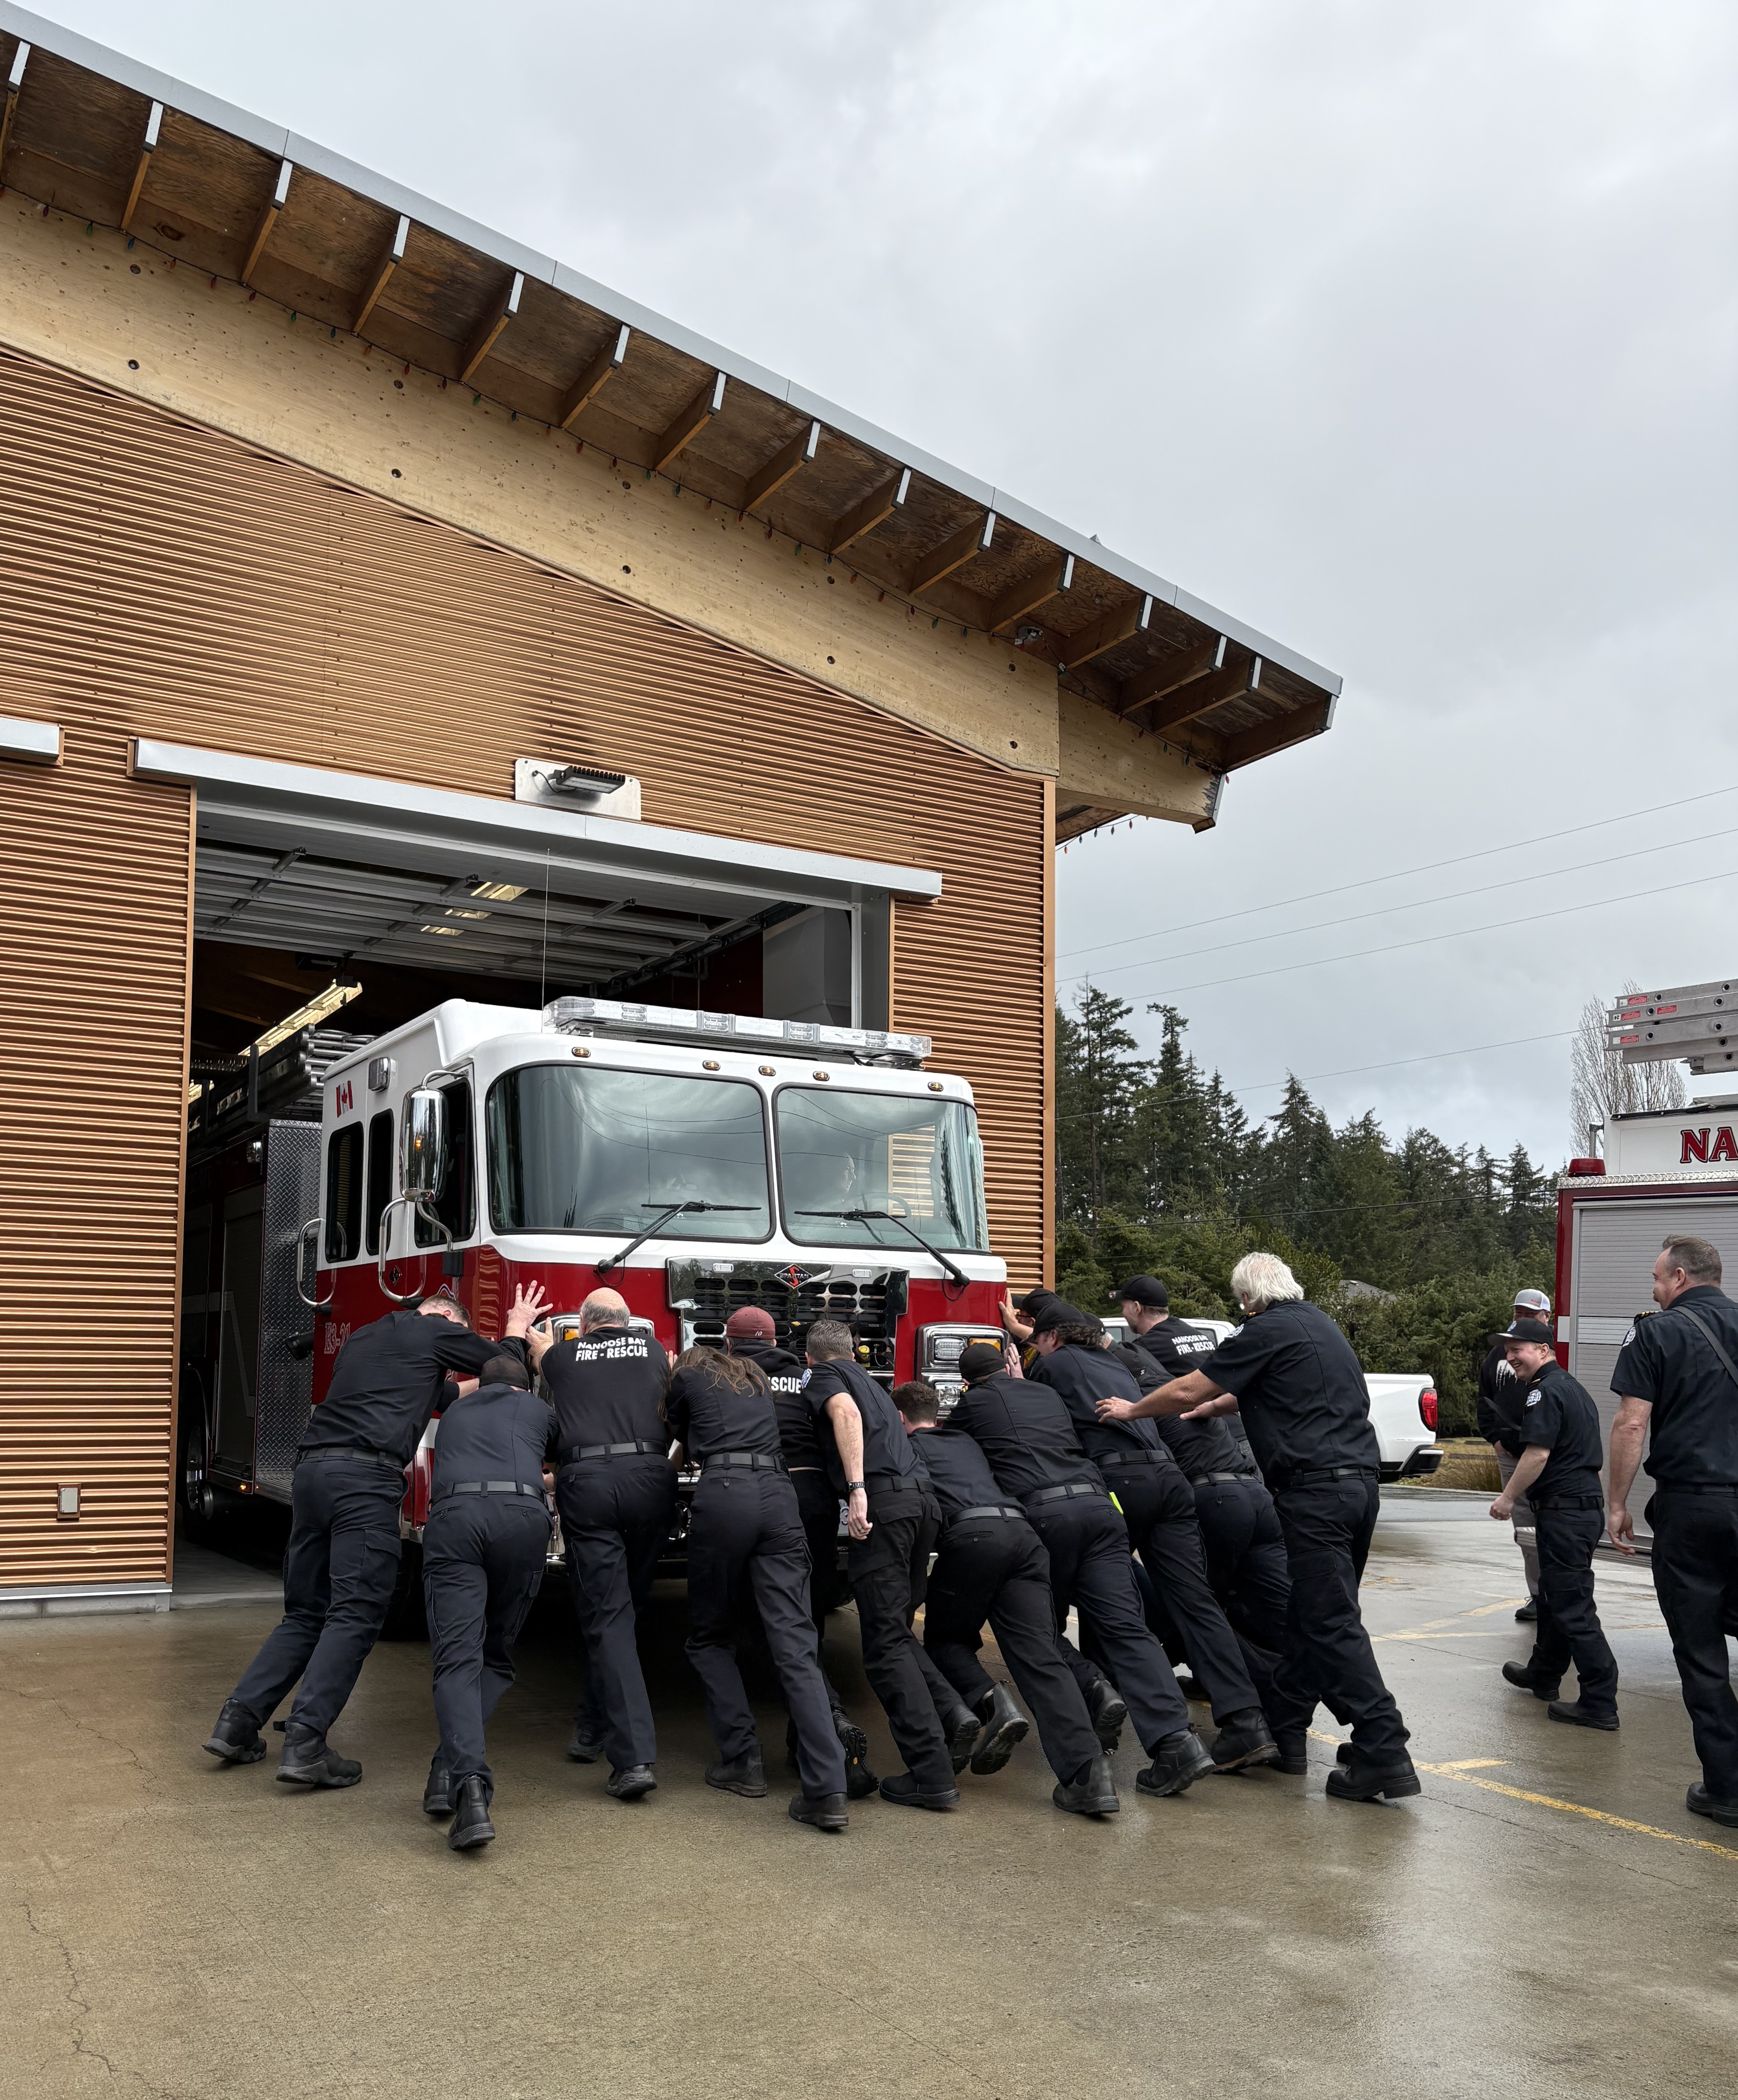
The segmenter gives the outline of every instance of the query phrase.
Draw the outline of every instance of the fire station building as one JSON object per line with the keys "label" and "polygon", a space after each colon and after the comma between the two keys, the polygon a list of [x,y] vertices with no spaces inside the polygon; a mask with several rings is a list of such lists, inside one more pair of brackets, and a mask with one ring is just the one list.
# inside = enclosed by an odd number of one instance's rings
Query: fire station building
{"label": "fire station building", "polygon": [[5,793],[0,1304],[0,1603],[161,1595],[171,1575],[183,1320],[215,1317],[203,1278],[183,1308],[190,1088],[234,1087],[252,1045],[297,1012],[378,1033],[456,995],[530,1009],[565,993],[924,1035],[977,1100],[992,1246],[1022,1282],[1042,1273],[1050,1240],[1052,862],[1056,843],[1126,812],[1210,827],[1226,774],[1328,728],[1339,681],[1316,664],[1026,505],[557,262],[241,110],[0,3],[0,789]]}

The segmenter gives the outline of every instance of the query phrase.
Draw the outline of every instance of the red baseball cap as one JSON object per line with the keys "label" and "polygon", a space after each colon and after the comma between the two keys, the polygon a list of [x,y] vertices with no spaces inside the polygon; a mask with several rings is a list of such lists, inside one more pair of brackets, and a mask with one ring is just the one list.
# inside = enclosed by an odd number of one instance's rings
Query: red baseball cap
{"label": "red baseball cap", "polygon": [[770,1341],[775,1338],[776,1328],[771,1316],[761,1307],[744,1306],[732,1312],[726,1323],[725,1334],[730,1339]]}

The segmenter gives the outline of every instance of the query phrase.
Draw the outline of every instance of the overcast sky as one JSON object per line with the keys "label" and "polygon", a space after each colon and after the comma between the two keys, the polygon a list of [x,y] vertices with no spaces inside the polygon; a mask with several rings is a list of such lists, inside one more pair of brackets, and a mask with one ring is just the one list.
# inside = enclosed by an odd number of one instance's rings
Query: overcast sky
{"label": "overcast sky", "polygon": [[524,239],[1073,523],[1344,676],[1331,734],[1231,779],[1215,833],[1144,823],[1076,845],[1060,862],[1059,975],[1183,1008],[1193,1046],[1265,1115],[1289,1068],[1330,1109],[1559,1162],[1568,1147],[1566,1032],[1588,998],[1738,972],[1738,715],[1734,712],[1738,15],[1727,0],[946,0],[601,6],[541,0],[382,10],[306,0],[267,10],[180,0],[54,0],[43,11]]}

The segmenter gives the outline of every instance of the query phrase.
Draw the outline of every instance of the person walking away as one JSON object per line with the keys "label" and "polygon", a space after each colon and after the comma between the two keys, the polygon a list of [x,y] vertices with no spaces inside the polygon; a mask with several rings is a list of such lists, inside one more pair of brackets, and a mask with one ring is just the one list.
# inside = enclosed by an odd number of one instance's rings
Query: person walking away
{"label": "person walking away", "polygon": [[483,1365],[480,1382],[461,1380],[460,1396],[443,1414],[433,1448],[430,1507],[423,1540],[423,1581],[434,1674],[434,1703],[441,1737],[430,1764],[422,1806],[430,1815],[453,1815],[447,1842],[457,1851],[492,1842],[494,1778],[486,1755],[485,1729],[501,1699],[515,1680],[510,1652],[544,1580],[553,1525],[543,1476],[558,1435],[554,1410],[529,1392],[527,1370],[516,1357],[502,1356]]}
{"label": "person walking away", "polygon": [[1272,1254],[1255,1251],[1237,1263],[1229,1281],[1246,1318],[1199,1367],[1145,1396],[1135,1405],[1114,1396],[1098,1403],[1106,1419],[1240,1410],[1280,1515],[1291,1580],[1285,1650],[1275,1676],[1271,1722],[1280,1747],[1279,1771],[1296,1776],[1307,1771],[1307,1729],[1321,1699],[1353,1727],[1348,1763],[1327,1778],[1329,1795],[1349,1801],[1403,1798],[1420,1793],[1399,1708],[1383,1681],[1359,1611],[1358,1589],[1378,1511],[1378,1454],[1361,1366],[1334,1321],[1308,1303],[1288,1266]]}
{"label": "person walking away", "polygon": [[1637,1319],[1619,1352],[1612,1383],[1621,1404],[1610,1436],[1608,1522],[1612,1542],[1625,1555],[1636,1551],[1629,1496],[1646,1446],[1655,1490],[1643,1513],[1652,1529],[1652,1571],[1703,1774],[1687,1790],[1686,1808],[1728,1827],[1738,1827],[1738,1705],[1731,1681],[1727,1630],[1738,1617],[1738,1307],[1723,1290],[1723,1257],[1706,1239],[1676,1234],[1667,1238],[1653,1265],[1652,1296],[1660,1311]]}
{"label": "person walking away", "polygon": [[[914,1381],[893,1389],[894,1401],[921,1453],[946,1520],[925,1604],[924,1648],[983,1724],[969,1768],[981,1776],[1004,1767],[1029,1726],[1003,1685],[991,1681],[978,1657],[986,1619],[1020,1694],[1036,1718],[1041,1743],[1056,1780],[1052,1800],[1067,1811],[1092,1815],[1115,1813],[1120,1808],[1106,1754],[1100,1744],[1079,1684],[1056,1638],[1048,1554],[1019,1505],[1008,1501],[981,1448],[963,1428],[938,1423],[938,1396],[925,1382]],[[961,1372],[967,1380],[1003,1370],[1003,1352],[991,1344],[974,1344],[961,1354]]]}
{"label": "person walking away", "polygon": [[[450,1374],[476,1377],[503,1346],[474,1333],[456,1302],[439,1295],[414,1309],[396,1309],[352,1333],[340,1349],[326,1398],[311,1409],[298,1454],[292,1488],[292,1524],[285,1563],[285,1615],[238,1683],[202,1747],[227,1764],[255,1762],[266,1754],[260,1730],[298,1679],[302,1681],[285,1725],[278,1780],[309,1787],[350,1787],[362,1777],[361,1763],[334,1753],[326,1740],[386,1621],[402,1552],[399,1522],[407,1468]],[[536,1285],[516,1290],[505,1335],[521,1345],[546,1302]]]}
{"label": "person walking away", "polygon": [[911,1625],[913,1598],[920,1594],[935,1529],[904,1426],[885,1389],[855,1361],[854,1337],[842,1322],[823,1319],[812,1325],[806,1339],[809,1405],[820,1427],[830,1479],[847,1502],[847,1571],[858,1610],[865,1673],[885,1713],[892,1735],[908,1769],[880,1781],[880,1795],[890,1802],[937,1811],[951,1810],[959,1801],[950,1749],[934,1707]]}
{"label": "person walking away", "polygon": [[656,1735],[637,1651],[637,1621],[649,1597],[658,1559],[673,1525],[677,1495],[664,1409],[670,1365],[655,1335],[631,1326],[626,1301],[611,1289],[592,1290],[580,1308],[580,1334],[558,1343],[535,1332],[529,1345],[557,1414],[561,1463],[555,1490],[575,1606],[585,1649],[586,1677],[568,1754],[584,1762],[606,1754],[612,1768],[606,1790],[624,1802],[637,1801],[655,1789]]}
{"label": "person walking away", "polygon": [[686,1651],[701,1680],[719,1759],[705,1770],[708,1785],[748,1798],[763,1798],[768,1789],[754,1719],[736,1658],[733,1626],[752,1595],[796,1732],[801,1791],[788,1806],[791,1818],[827,1832],[846,1828],[845,1766],[812,1638],[809,1557],[796,1499],[785,1469],[774,1403],[763,1372],[748,1359],[699,1346],[679,1357],[667,1402],[670,1432],[702,1472],[691,1505],[687,1542],[690,1627]]}
{"label": "person walking away", "polygon": [[[1496,1338],[1481,1364],[1478,1377],[1476,1418],[1479,1434],[1492,1445],[1502,1490],[1506,1491],[1523,1446],[1520,1436],[1518,1380],[1501,1338]],[[1527,1624],[1536,1621],[1540,1587],[1538,1551],[1531,1504],[1524,1495],[1512,1498],[1514,1536],[1522,1557],[1528,1598],[1515,1612],[1516,1620]],[[1551,1302],[1543,1291],[1525,1288],[1515,1293],[1511,1318],[1551,1322]]]}
{"label": "person walking away", "polygon": [[[1589,1394],[1556,1361],[1551,1328],[1540,1320],[1517,1319],[1499,1338],[1511,1365],[1516,1391],[1521,1449],[1506,1485],[1489,1507],[1493,1519],[1509,1522],[1518,1496],[1528,1497],[1535,1515],[1541,1585],[1534,1648],[1528,1664],[1504,1663],[1504,1679],[1548,1701],[1551,1718],[1601,1730],[1617,1730],[1617,1665],[1600,1626],[1595,1603],[1593,1555],[1605,1531],[1600,1474],[1603,1456],[1597,1410]],[[1573,1659],[1578,1678],[1578,1698],[1573,1704],[1556,1697],[1564,1670]]]}

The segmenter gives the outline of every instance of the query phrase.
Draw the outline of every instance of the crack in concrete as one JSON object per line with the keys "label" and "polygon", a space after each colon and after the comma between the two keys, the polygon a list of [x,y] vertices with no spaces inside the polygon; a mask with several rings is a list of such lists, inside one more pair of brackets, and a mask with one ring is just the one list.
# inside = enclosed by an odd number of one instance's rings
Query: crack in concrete
{"label": "crack in concrete", "polygon": [[154,2100],[196,2100],[185,2088],[167,2088],[150,2082],[140,2072],[120,2068],[109,2056],[87,2040],[85,2024],[93,2012],[75,1961],[63,1935],[38,1920],[32,1904],[27,1899],[20,1903],[29,1932],[55,1950],[66,1974],[66,2001],[73,2014],[70,2038],[73,2057],[86,2058],[100,2065],[112,2081],[130,2080],[138,2091]]}
{"label": "crack in concrete", "polygon": [[144,1762],[130,1744],[111,1736],[73,1714],[61,1699],[51,1693],[33,1692],[14,1685],[0,1686],[1,1690],[24,1701],[46,1703],[53,1707],[72,1729],[88,1736],[125,1755],[140,1775],[160,1788],[163,1783],[159,1775]]}

